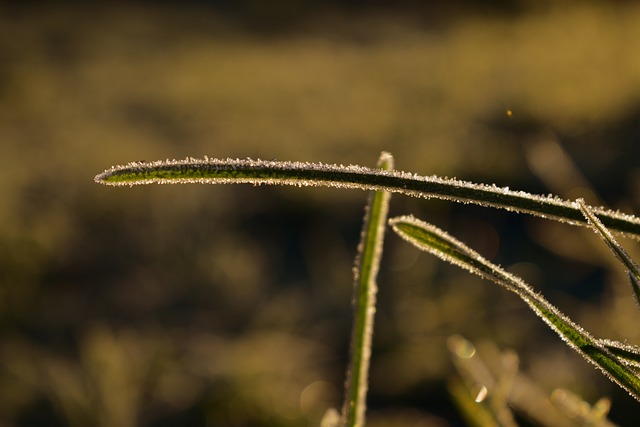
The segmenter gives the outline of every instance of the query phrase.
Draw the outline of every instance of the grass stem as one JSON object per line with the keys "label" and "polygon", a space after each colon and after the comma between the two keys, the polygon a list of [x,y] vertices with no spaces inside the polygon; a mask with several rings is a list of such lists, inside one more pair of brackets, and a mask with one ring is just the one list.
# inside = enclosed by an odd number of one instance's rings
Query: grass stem
{"label": "grass stem", "polygon": [[[361,427],[365,426],[366,397],[368,386],[368,373],[370,360],[377,289],[376,279],[379,269],[385,230],[387,221],[390,193],[383,191],[371,192],[366,208],[358,255],[355,268],[354,307],[355,317],[352,332],[350,366],[347,373],[345,400],[343,411],[346,427]],[[387,171],[393,169],[393,157],[388,153],[382,152],[377,166]]]}

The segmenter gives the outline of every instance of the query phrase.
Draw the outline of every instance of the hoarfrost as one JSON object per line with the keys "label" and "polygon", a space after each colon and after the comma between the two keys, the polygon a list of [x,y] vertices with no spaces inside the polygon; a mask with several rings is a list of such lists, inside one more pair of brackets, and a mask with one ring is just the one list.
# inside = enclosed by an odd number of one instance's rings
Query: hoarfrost
{"label": "hoarfrost", "polygon": [[[570,202],[551,195],[535,195],[522,191],[514,191],[507,187],[500,187],[435,176],[420,176],[412,173],[351,165],[346,166],[333,164],[245,159],[219,159],[206,157],[202,159],[187,158],[182,160],[172,160],[148,162],[133,162],[123,166],[115,166],[96,176],[95,181],[102,184],[115,186],[124,185],[187,183],[219,184],[238,183],[302,186],[323,186],[336,188],[384,191],[393,192],[426,199],[433,198],[505,209],[510,211],[526,213],[567,223],[585,225],[586,221],[577,206]],[[631,235],[640,236],[640,219],[634,216],[598,207],[592,209],[609,228]]]}
{"label": "hoarfrost", "polygon": [[601,341],[593,337],[525,283],[522,279],[507,272],[498,266],[486,260],[476,252],[442,230],[430,224],[418,220],[411,216],[396,217],[389,221],[393,229],[403,238],[419,248],[431,253],[443,260],[458,266],[500,285],[520,296],[535,313],[571,347],[573,348],[587,360],[595,365],[610,379],[615,382],[640,401],[640,378],[627,367],[627,363],[621,360],[605,347]]}

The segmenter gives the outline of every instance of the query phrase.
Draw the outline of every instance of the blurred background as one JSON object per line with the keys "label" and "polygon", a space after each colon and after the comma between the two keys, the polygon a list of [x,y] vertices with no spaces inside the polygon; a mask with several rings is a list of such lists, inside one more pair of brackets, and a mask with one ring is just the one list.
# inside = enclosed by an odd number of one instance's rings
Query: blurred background
{"label": "blurred background", "polygon": [[[2,2],[0,10],[0,426],[317,426],[327,407],[340,407],[351,324],[352,270],[366,195],[359,191],[238,186],[158,186],[113,189],[94,184],[93,176],[114,164],[193,156],[256,158],[374,165],[381,150],[393,152],[397,169],[428,175],[437,174],[570,198],[585,197],[589,202],[640,213],[640,6],[635,2],[497,0],[486,2],[394,2],[273,0],[272,1]],[[545,395],[562,386],[592,403],[604,395],[612,398],[611,420],[625,426],[640,413],[637,403],[561,342],[516,296],[416,251],[390,233],[386,241],[380,277],[369,399],[369,426],[460,426],[464,423],[446,388],[454,370],[446,340],[453,334],[518,352],[521,374]],[[625,276],[591,231],[491,209],[394,196],[391,215],[412,213],[445,229],[493,261],[519,274],[592,334],[640,345],[639,314]],[[520,415],[522,425],[532,425],[530,416]],[[633,253],[635,241],[622,242]]]}

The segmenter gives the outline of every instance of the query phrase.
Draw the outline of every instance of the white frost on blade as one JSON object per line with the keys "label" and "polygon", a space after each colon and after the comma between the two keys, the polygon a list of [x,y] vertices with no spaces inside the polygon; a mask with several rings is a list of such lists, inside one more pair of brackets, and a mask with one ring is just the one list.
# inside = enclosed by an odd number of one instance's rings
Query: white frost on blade
{"label": "white frost on blade", "polygon": [[[550,328],[556,332],[563,341],[573,348],[587,360],[596,366],[612,381],[618,384],[636,399],[640,400],[640,392],[637,375],[629,370],[625,371],[624,363],[606,349],[603,344],[575,323],[518,277],[507,272],[498,266],[488,261],[476,252],[444,231],[432,225],[416,219],[412,216],[392,218],[389,222],[393,229],[403,238],[419,248],[435,255],[445,261],[451,263],[498,284],[519,295],[529,306]],[[587,347],[598,350],[599,355],[596,357],[591,355]],[[616,370],[611,370],[613,364],[617,365]],[[603,363],[602,359],[607,359],[608,363]]]}
{"label": "white frost on blade", "polygon": [[587,206],[583,199],[577,199],[575,203],[576,205],[582,212],[591,227],[595,232],[607,245],[614,254],[630,272],[634,274],[636,278],[640,278],[640,268],[633,260],[617,241],[613,235],[605,225],[600,220],[595,213],[595,209]]}
{"label": "white frost on blade", "polygon": [[[366,207],[354,269],[354,287],[353,300],[355,316],[351,342],[351,352],[352,358],[347,374],[345,400],[343,408],[343,415],[350,425],[364,425],[366,403],[365,399],[368,386],[368,375],[370,360],[377,288],[377,279],[383,247],[384,236],[386,227],[390,197],[390,192],[370,192]],[[378,168],[385,169],[393,169],[393,158],[390,153],[383,152],[380,156],[378,162]]]}
{"label": "white frost on blade", "polygon": [[594,213],[594,209],[586,205],[584,199],[577,199],[575,203],[580,209],[594,232],[598,235],[627,270],[637,303],[640,304],[640,268],[617,241],[613,235]]}
{"label": "white frost on blade", "polygon": [[[133,162],[123,166],[116,166],[96,176],[95,181],[102,184],[118,186],[125,185],[184,183],[222,184],[235,183],[304,186],[324,186],[336,188],[388,191],[421,198],[437,198],[464,203],[474,203],[482,206],[497,207],[512,211],[527,213],[574,224],[585,224],[577,207],[570,202],[554,196],[535,195],[494,185],[478,184],[451,178],[444,178],[436,176],[421,176],[411,173],[352,165],[345,166],[333,164],[242,159],[220,159],[205,157],[201,159],[188,158],[181,160],[172,160],[149,162]],[[594,212],[602,218],[606,217],[640,226],[640,219],[634,216],[595,207]],[[164,172],[173,174],[168,177],[160,176]],[[118,176],[127,177],[119,180]]]}
{"label": "white frost on blade", "polygon": [[640,347],[620,342],[615,340],[605,339],[600,339],[600,344],[607,348],[609,348],[612,352],[616,353],[619,359],[629,366],[631,366],[637,369],[640,368]]}

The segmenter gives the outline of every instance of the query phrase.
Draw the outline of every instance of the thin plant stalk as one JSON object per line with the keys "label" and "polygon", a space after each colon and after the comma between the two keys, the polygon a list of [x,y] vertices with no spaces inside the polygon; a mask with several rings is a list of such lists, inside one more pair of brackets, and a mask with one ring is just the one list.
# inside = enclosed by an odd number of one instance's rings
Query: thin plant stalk
{"label": "thin plant stalk", "polygon": [[620,386],[636,399],[640,401],[640,378],[627,364],[606,348],[602,341],[593,337],[572,321],[558,309],[537,293],[522,280],[485,259],[476,252],[437,227],[409,216],[393,218],[390,223],[396,233],[420,249],[427,251],[446,261],[492,281],[515,293],[567,343],[586,359],[597,366],[611,380]]}
{"label": "thin plant stalk", "polygon": [[[358,249],[359,253],[356,261],[354,293],[354,308],[355,314],[351,342],[351,359],[347,374],[343,415],[347,427],[361,427],[365,425],[366,397],[368,386],[368,374],[370,361],[377,288],[376,280],[379,268],[387,220],[390,197],[390,193],[382,191],[371,192],[366,208],[360,243]],[[388,153],[382,152],[377,166],[387,171],[393,169],[393,157]]]}
{"label": "thin plant stalk", "polygon": [[[137,162],[111,168],[96,176],[95,181],[104,185],[126,186],[155,183],[200,183],[215,184],[248,183],[260,185],[323,186],[331,187],[394,192],[416,197],[441,199],[501,208],[516,212],[526,213],[573,224],[586,225],[587,221],[580,210],[573,202],[550,196],[541,196],[494,186],[432,176],[427,177],[403,172],[375,169],[359,166],[347,166],[316,163],[229,159],[205,159],[188,158],[183,160],[173,160],[150,162]],[[594,212],[606,226],[612,230],[640,237],[640,218],[600,208],[593,208]]]}
{"label": "thin plant stalk", "polygon": [[627,270],[636,300],[640,305],[640,268],[622,247],[608,229],[595,214],[592,208],[587,205],[583,199],[577,199],[576,203],[587,220],[589,225],[608,247]]}

